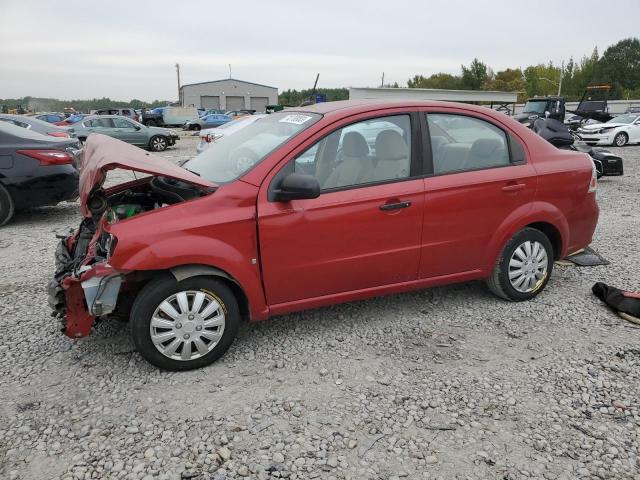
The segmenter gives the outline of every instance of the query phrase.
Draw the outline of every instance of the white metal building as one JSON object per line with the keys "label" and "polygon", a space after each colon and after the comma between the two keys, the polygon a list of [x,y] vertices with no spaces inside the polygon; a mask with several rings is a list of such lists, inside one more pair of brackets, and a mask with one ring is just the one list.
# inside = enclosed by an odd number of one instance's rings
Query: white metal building
{"label": "white metal building", "polygon": [[192,106],[203,108],[221,109],[227,111],[245,109],[253,109],[259,112],[264,112],[266,105],[278,104],[278,88],[230,78],[221,80],[182,85],[180,89],[180,104],[185,107]]}
{"label": "white metal building", "polygon": [[349,88],[349,99],[404,99],[450,101],[468,103],[477,102],[501,104],[514,104],[517,100],[517,92],[490,91],[476,90],[456,90],[434,89],[410,88]]}

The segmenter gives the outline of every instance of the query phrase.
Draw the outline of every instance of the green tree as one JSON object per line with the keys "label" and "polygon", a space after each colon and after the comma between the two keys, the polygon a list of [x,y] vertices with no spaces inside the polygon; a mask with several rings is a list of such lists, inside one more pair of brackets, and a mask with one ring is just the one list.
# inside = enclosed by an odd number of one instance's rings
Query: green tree
{"label": "green tree", "polygon": [[640,87],[640,40],[637,38],[627,38],[616,43],[606,49],[599,62],[599,72],[600,79],[612,84],[617,95],[615,96],[621,96],[624,91],[629,91]]}
{"label": "green tree", "polygon": [[427,78],[421,75],[416,75],[411,79],[408,80],[407,84],[409,88],[421,88],[444,89],[461,89],[461,80],[459,76],[455,76],[447,73],[436,73]]}
{"label": "green tree", "polygon": [[462,70],[461,84],[464,89],[479,90],[483,87],[489,78],[487,66],[476,58],[474,58],[469,67],[463,65],[461,66]]}

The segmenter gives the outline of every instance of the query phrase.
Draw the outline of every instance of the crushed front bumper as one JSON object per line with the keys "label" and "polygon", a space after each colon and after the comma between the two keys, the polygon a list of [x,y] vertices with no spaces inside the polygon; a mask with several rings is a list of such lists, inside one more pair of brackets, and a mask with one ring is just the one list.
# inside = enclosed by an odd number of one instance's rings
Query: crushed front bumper
{"label": "crushed front bumper", "polygon": [[98,316],[109,314],[115,309],[123,275],[104,263],[91,267],[81,267],[78,276],[74,272],[75,263],[67,244],[67,239],[63,239],[58,245],[55,255],[56,267],[54,278],[48,284],[48,302],[53,311],[52,316],[60,319],[62,324],[62,330],[67,337],[74,338],[80,338],[89,335],[95,321]]}

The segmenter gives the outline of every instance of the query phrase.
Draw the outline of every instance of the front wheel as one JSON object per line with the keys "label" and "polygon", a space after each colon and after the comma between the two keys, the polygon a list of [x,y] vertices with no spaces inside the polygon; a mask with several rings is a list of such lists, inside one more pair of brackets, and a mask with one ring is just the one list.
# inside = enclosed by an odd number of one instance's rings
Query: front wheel
{"label": "front wheel", "polygon": [[614,144],[618,147],[622,147],[628,142],[628,138],[626,134],[627,133],[621,132],[614,137]]}
{"label": "front wheel", "polygon": [[160,152],[166,150],[168,146],[168,142],[166,137],[158,135],[153,137],[152,137],[149,144],[151,150],[155,151],[156,152]]}
{"label": "front wheel", "polygon": [[510,301],[522,301],[531,299],[538,295],[545,287],[552,273],[554,253],[551,243],[545,234],[535,228],[525,228],[514,235],[504,247],[495,265],[491,276],[487,280],[488,287],[495,295]]}
{"label": "front wheel", "polygon": [[178,282],[171,276],[163,276],[147,284],[139,293],[132,308],[130,319],[132,337],[137,349],[144,358],[157,367],[169,370],[187,370],[203,367],[214,362],[228,350],[236,336],[240,321],[240,314],[236,299],[230,289],[219,280],[204,276],[192,277]]}

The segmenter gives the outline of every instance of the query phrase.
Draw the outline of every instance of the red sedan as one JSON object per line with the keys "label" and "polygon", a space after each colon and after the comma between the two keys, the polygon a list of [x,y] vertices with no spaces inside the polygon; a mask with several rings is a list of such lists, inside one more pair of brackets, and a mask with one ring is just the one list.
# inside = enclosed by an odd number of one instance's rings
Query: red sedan
{"label": "red sedan", "polygon": [[[50,303],[62,320],[66,335],[75,338],[88,335],[96,318],[118,311],[128,313],[126,298],[134,299],[129,314],[133,339],[142,356],[161,368],[181,370],[204,366],[218,359],[232,344],[241,319],[256,321],[288,312],[408,290],[484,278],[490,290],[503,299],[517,301],[532,299],[546,287],[554,261],[590,244],[597,222],[596,173],[587,154],[559,150],[509,117],[486,108],[453,103],[352,101],[321,104],[272,114],[236,133],[179,167],[125,143],[98,134],[88,137],[80,180],[81,209],[85,217],[77,232],[61,242],[56,253],[58,271],[50,286]],[[102,188],[106,170],[120,168],[151,174],[143,179],[109,188]]]}

